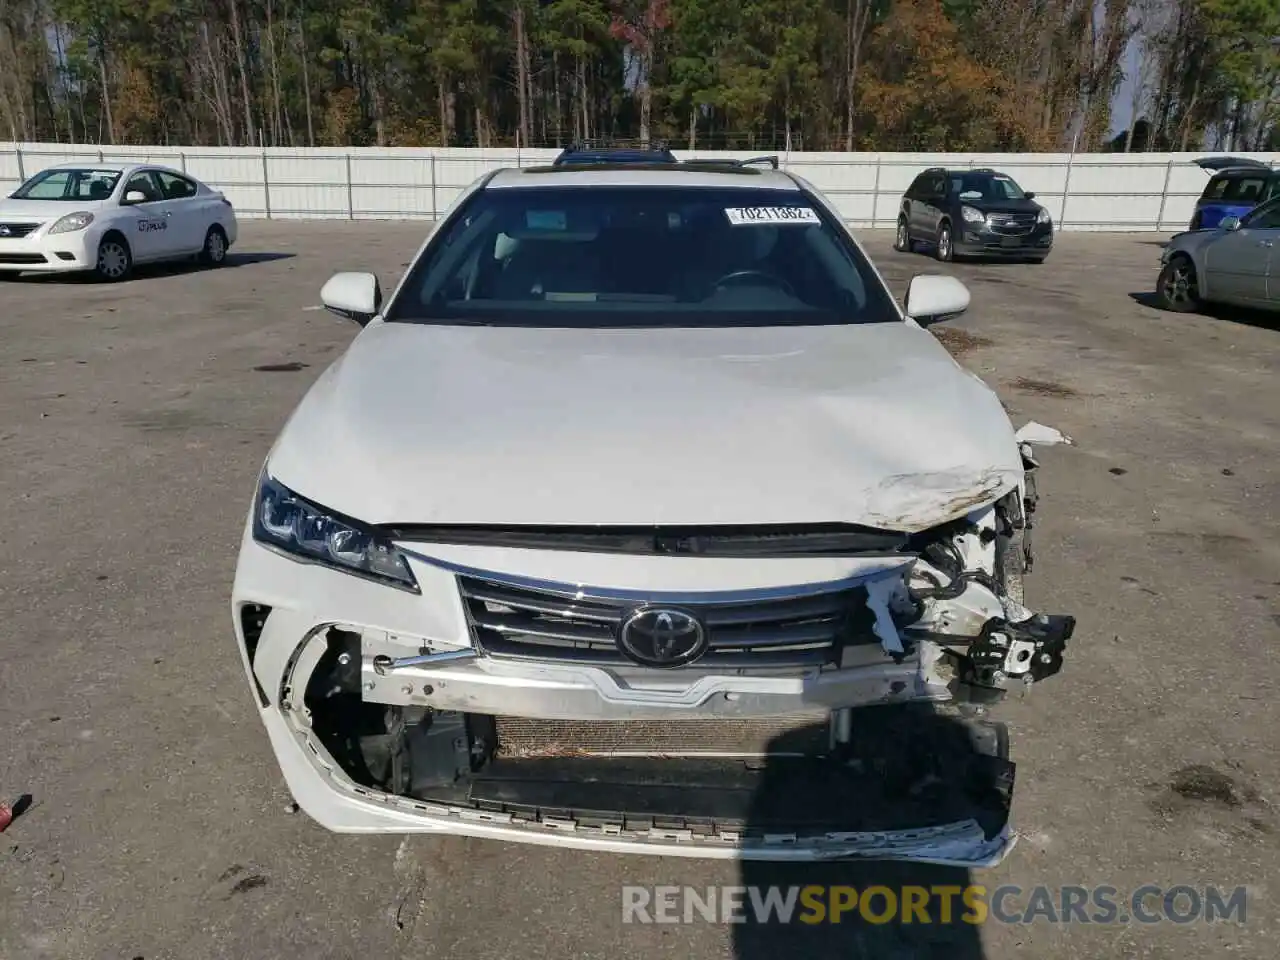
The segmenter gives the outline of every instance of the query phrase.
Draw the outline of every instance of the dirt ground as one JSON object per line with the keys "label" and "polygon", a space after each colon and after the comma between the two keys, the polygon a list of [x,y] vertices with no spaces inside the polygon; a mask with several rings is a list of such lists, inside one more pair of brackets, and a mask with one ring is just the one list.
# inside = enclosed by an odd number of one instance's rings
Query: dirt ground
{"label": "dirt ground", "polygon": [[[1261,957],[1274,954],[1280,881],[1280,720],[1275,703],[1280,676],[1280,330],[1250,316],[1172,316],[1144,305],[1158,269],[1159,238],[1064,234],[1046,265],[949,265],[974,293],[969,315],[937,331],[965,364],[996,387],[1018,424],[1031,417],[1070,433],[1077,445],[1043,450],[1037,564],[1027,589],[1034,607],[1080,618],[1065,672],[1003,709],[1019,768],[1014,820],[1023,839],[1005,863],[972,879],[986,885],[1249,886],[1245,924],[886,926],[635,925],[622,923],[622,885],[965,882],[962,872],[863,864],[792,868],[580,854],[457,839],[333,836],[291,810],[233,647],[229,595],[238,538],[264,452],[298,398],[357,331],[316,308],[320,285],[334,269],[375,269],[389,286],[423,238],[423,224],[247,223],[230,266],[219,271],[159,270],[112,288],[70,279],[2,282],[0,297],[0,795],[32,794],[35,804],[0,837],[0,958],[124,958],[615,958],[619,956],[921,958]],[[863,238],[899,295],[911,274],[940,269],[927,256],[893,253],[888,233]]]}

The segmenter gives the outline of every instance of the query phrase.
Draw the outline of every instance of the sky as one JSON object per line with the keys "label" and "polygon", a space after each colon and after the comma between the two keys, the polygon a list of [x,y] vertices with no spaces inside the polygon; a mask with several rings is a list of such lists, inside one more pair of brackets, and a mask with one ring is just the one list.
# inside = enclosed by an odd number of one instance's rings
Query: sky
{"label": "sky", "polygon": [[1136,43],[1131,41],[1126,49],[1123,63],[1125,76],[1112,101],[1111,132],[1112,136],[1128,128],[1131,118],[1131,109],[1135,78],[1137,71],[1139,51]]}

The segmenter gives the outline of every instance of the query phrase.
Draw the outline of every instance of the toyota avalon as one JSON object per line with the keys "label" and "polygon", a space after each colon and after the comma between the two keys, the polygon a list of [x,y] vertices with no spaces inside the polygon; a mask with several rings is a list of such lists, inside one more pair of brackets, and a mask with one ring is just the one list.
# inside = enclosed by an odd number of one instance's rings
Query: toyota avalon
{"label": "toyota avalon", "polygon": [[[339,272],[322,289],[324,306],[363,329],[312,386],[269,451],[249,505],[231,603],[240,657],[279,764],[298,804],[333,831],[458,834],[602,850],[766,859],[889,858],[990,865],[1009,849],[1012,770],[1003,729],[962,704],[987,704],[1059,672],[1074,620],[1024,608],[1037,463],[990,388],[958,365],[924,326],[965,311],[970,294],[952,277],[916,276],[901,308],[830,202],[808,182],[783,170],[692,164],[497,170],[461,194],[387,298],[374,275]],[[918,730],[931,716],[964,734],[926,748]]]}

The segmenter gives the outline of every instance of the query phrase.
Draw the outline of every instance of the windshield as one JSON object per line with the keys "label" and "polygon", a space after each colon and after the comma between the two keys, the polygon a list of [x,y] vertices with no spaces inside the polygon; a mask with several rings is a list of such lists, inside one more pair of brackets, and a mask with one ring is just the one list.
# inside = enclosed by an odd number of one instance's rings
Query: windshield
{"label": "windshield", "polygon": [[82,169],[59,168],[45,171],[34,176],[24,183],[12,196],[17,199],[67,201],[98,201],[110,198],[121,175],[120,171],[88,168]]}
{"label": "windshield", "polygon": [[499,188],[481,191],[440,228],[443,232],[413,268],[387,314],[387,320],[536,327],[580,327],[821,325],[901,321],[900,314],[875,272],[839,224],[800,190],[664,187]]}
{"label": "windshield", "polygon": [[1280,229],[1280,198],[1262,204],[1240,219],[1240,226],[1255,229]]}
{"label": "windshield", "polygon": [[953,175],[951,182],[952,192],[958,195],[961,200],[974,200],[997,201],[1025,199],[1025,194],[1015,181],[1005,175]]}

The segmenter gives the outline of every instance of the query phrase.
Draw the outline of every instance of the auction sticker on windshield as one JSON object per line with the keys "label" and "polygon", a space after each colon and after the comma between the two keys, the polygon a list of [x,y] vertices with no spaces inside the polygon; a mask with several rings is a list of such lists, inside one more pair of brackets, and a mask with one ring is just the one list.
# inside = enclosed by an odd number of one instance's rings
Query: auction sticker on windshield
{"label": "auction sticker on windshield", "polygon": [[725,208],[725,214],[732,225],[796,223],[808,224],[819,223],[820,219],[813,209],[806,207],[751,207],[747,208]]}

